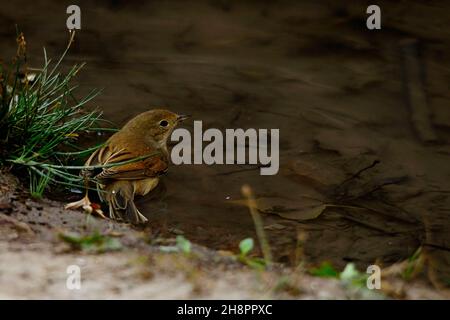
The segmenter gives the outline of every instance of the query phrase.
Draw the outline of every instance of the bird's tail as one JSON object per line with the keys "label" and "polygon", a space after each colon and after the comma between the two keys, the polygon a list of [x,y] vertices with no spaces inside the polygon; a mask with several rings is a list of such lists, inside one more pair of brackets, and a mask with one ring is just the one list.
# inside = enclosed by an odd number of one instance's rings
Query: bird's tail
{"label": "bird's tail", "polygon": [[104,196],[104,200],[108,202],[109,206],[109,214],[111,219],[139,224],[147,222],[148,220],[137,208],[134,202],[134,191],[129,183],[121,188],[115,185],[113,190],[105,189],[106,193]]}

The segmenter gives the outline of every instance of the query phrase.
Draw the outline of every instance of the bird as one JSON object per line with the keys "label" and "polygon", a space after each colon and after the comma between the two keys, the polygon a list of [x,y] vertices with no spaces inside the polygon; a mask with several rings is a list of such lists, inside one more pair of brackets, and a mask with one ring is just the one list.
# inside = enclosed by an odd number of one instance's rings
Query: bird
{"label": "bird", "polygon": [[169,164],[169,158],[167,142],[176,126],[181,122],[189,118],[189,115],[180,115],[164,109],[155,109],[141,113],[128,122],[117,132],[110,137],[102,147],[93,152],[87,160],[81,173],[84,179],[86,195],[81,200],[67,204],[65,209],[76,209],[81,207],[90,213],[94,211],[102,218],[106,218],[99,206],[91,202],[89,198],[89,181],[94,180],[98,191],[100,200],[107,203],[109,208],[109,217],[114,220],[124,221],[136,224],[144,223],[149,220],[139,211],[134,202],[135,195],[146,195],[158,185],[161,175],[167,172]]}

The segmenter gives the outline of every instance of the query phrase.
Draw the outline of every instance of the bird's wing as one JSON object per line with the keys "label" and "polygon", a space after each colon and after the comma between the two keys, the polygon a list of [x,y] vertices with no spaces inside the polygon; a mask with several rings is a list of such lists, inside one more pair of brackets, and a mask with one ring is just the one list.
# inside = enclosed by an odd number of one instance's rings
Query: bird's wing
{"label": "bird's wing", "polygon": [[[108,180],[135,180],[158,176],[166,171],[168,167],[168,162],[164,154],[156,154],[144,159],[126,164],[102,168],[100,172],[94,176],[95,178],[101,181]],[[142,155],[123,149],[115,151],[111,150],[108,146],[105,146],[89,158],[86,164],[91,166],[99,164],[103,165],[129,161],[137,158]]]}

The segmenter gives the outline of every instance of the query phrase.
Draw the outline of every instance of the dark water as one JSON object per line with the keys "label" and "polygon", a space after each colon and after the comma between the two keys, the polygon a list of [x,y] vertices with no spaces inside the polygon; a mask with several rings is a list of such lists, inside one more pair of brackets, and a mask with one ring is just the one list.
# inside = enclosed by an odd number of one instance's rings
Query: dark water
{"label": "dark water", "polygon": [[[445,280],[448,275],[449,256],[450,128],[450,50],[446,14],[450,8],[439,1],[398,3],[381,1],[379,5],[384,9],[382,31],[369,31],[365,28],[366,4],[350,5],[333,1],[267,2],[196,1],[186,5],[183,1],[151,2],[138,1],[128,5],[125,1],[95,2],[81,1],[82,27],[67,63],[86,61],[88,65],[78,79],[84,92],[93,87],[105,89],[96,102],[106,117],[120,125],[135,115],[154,107],[165,107],[180,113],[192,114],[194,119],[203,121],[204,128],[280,128],[280,172],[274,176],[261,176],[255,166],[219,165],[190,165],[172,166],[157,194],[139,200],[140,209],[154,222],[183,233],[190,239],[215,248],[235,250],[240,239],[254,235],[254,227],[247,208],[242,204],[241,185],[248,184],[253,188],[273,251],[280,261],[297,263],[300,243],[306,260],[316,263],[327,259],[340,267],[353,260],[362,268],[377,260],[388,264],[407,258],[422,244],[434,270]],[[2,5],[0,24],[3,39],[9,37],[16,21],[27,36],[31,60],[39,65],[43,45],[54,55],[62,51],[67,39],[64,14],[66,5],[42,2],[31,7],[20,2]],[[404,87],[401,41],[418,38],[421,48],[419,62],[425,73],[423,80],[433,127],[439,138],[433,145],[422,143],[414,129]],[[314,208],[323,203],[329,205],[318,218],[307,220]],[[365,171],[376,160],[381,162]]]}

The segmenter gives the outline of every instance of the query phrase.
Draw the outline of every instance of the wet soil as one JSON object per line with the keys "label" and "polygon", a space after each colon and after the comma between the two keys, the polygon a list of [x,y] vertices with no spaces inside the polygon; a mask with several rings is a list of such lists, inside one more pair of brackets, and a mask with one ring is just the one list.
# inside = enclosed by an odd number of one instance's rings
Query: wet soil
{"label": "wet soil", "polygon": [[[365,13],[368,3],[346,4],[333,1],[283,1],[275,3],[251,1],[246,3],[202,1],[186,4],[181,1],[161,2],[81,1],[82,26],[66,64],[87,61],[87,66],[79,77],[82,92],[94,88],[105,88],[92,107],[99,106],[107,118],[120,126],[135,115],[154,107],[166,107],[176,112],[191,114],[195,120],[202,120],[204,128],[280,128],[280,172],[274,176],[260,176],[257,166],[191,165],[172,166],[158,191],[153,195],[139,200],[138,205],[157,227],[182,233],[194,242],[215,249],[234,250],[243,238],[254,235],[254,226],[240,193],[242,184],[250,184],[255,194],[276,261],[297,265],[299,241],[302,237],[303,258],[313,265],[330,260],[338,269],[353,261],[361,270],[375,262],[385,266],[409,258],[421,245],[426,253],[431,281],[436,287],[446,287],[450,278],[449,231],[450,193],[450,92],[449,31],[445,28],[450,5],[442,1],[396,3],[380,1],[383,14],[382,30],[370,31],[365,28]],[[13,28],[16,22],[27,36],[30,62],[38,67],[42,62],[42,45],[53,56],[58,56],[67,41],[65,5],[44,1],[32,6],[20,1],[3,5],[0,11],[0,36],[8,45],[1,50],[6,55],[14,50]],[[402,43],[408,39],[417,39],[420,51],[419,61],[432,127],[438,138],[432,143],[423,143],[414,125],[404,84],[408,82]],[[317,218],[311,219],[318,207],[323,209]]]}

